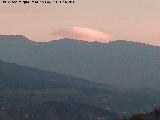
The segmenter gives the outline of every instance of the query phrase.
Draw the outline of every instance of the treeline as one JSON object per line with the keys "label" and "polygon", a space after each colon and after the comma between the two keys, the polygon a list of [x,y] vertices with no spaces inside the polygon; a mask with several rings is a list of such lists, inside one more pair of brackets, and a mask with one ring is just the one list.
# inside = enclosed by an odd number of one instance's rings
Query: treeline
{"label": "treeline", "polygon": [[160,120],[160,108],[155,108],[151,113],[141,114],[133,114],[129,117],[128,118],[126,117],[121,117],[117,119],[120,120]]}

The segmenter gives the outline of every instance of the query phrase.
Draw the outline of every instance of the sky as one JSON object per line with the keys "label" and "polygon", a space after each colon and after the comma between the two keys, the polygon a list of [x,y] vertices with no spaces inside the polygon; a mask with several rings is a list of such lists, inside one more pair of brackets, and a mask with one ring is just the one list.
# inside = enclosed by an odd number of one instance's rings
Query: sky
{"label": "sky", "polygon": [[23,35],[34,41],[47,41],[60,38],[67,37],[78,39],[84,39],[90,41],[94,41],[107,42],[113,40],[126,40],[139,42],[143,42],[156,45],[160,45],[160,0],[75,0],[75,4],[50,4],[52,5],[44,4],[26,4],[26,5],[18,3],[16,4],[3,4],[1,0],[0,5],[0,34],[16,34]]}

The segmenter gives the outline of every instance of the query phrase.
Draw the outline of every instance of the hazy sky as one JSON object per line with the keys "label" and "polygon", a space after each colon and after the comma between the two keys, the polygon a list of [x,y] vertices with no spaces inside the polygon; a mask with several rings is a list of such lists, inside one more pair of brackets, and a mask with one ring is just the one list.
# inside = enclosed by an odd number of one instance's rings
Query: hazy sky
{"label": "hazy sky", "polygon": [[132,40],[154,44],[160,45],[160,0],[75,0],[76,4],[59,4],[55,5],[55,4],[50,5],[42,4],[37,5],[35,4],[21,5],[23,4],[4,4],[0,3],[0,34],[20,34],[24,35],[33,40],[39,41],[43,41],[55,39],[59,37],[71,37],[69,36],[81,38],[81,35],[83,39],[86,35],[87,36],[86,40],[91,38],[93,40],[98,39],[102,39],[102,37],[107,40],[123,39]]}

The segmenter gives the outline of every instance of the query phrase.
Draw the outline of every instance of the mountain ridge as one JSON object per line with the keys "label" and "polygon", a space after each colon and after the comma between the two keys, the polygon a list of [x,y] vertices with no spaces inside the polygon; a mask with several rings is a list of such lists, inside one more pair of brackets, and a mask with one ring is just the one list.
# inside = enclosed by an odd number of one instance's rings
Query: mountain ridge
{"label": "mountain ridge", "polygon": [[24,39],[31,42],[39,44],[37,43],[42,43],[42,44],[45,43],[51,43],[55,42],[59,41],[57,42],[62,41],[74,41],[81,42],[90,43],[105,44],[109,44],[121,42],[122,43],[123,42],[124,43],[128,43],[126,42],[130,43],[141,44],[149,46],[160,47],[160,46],[155,46],[157,45],[150,44],[143,42],[139,42],[130,40],[120,39],[112,40],[108,42],[104,43],[97,41],[92,42],[91,40],[91,42],[86,40],[75,39],[67,38],[63,38],[55,40],[40,41],[40,42],[39,41],[35,41],[30,39],[27,37],[23,35],[0,35],[0,40],[2,40],[2,38],[13,38],[11,39],[16,38],[18,38],[22,40],[24,40]]}

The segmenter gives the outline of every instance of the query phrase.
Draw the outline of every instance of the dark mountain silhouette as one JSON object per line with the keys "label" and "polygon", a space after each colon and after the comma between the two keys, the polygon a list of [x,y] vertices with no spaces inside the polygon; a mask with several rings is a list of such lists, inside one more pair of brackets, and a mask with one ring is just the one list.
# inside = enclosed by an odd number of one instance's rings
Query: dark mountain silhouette
{"label": "dark mountain silhouette", "polygon": [[149,111],[154,105],[159,103],[159,96],[148,95],[144,92],[140,93],[129,91],[127,91],[112,87],[107,85],[96,83],[86,80],[65,75],[55,73],[55,72],[44,71],[11,63],[7,63],[0,60],[0,99],[3,98],[0,103],[10,104],[14,106],[19,103],[27,104],[39,104],[44,103],[50,101],[60,101],[64,102],[69,101],[69,102],[73,101],[94,106],[112,111],[121,112],[136,112]]}
{"label": "dark mountain silhouette", "polygon": [[46,70],[54,71],[60,73],[70,75],[87,79],[98,82],[109,84],[114,86],[132,88],[150,88],[159,89],[160,83],[160,48],[153,46],[141,43],[124,41],[125,40],[114,41],[109,43],[105,43],[93,42],[92,43],[78,40],[64,39],[56,41],[46,42],[41,42],[37,43],[29,40],[23,36],[0,36],[0,58],[6,61],[38,68]]}

